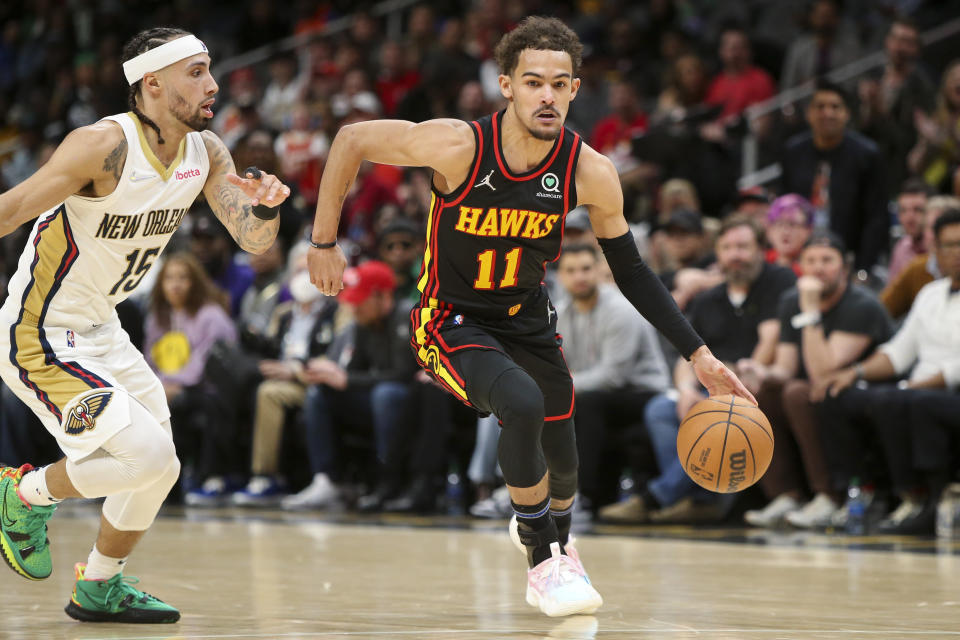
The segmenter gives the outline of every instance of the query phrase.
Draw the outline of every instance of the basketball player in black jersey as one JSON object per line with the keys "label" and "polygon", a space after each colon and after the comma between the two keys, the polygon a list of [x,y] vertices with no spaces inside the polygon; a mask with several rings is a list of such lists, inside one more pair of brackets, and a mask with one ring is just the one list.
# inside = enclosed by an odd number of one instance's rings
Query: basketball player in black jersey
{"label": "basketball player in black jersey", "polygon": [[311,279],[328,296],[341,290],[345,258],[335,242],[341,205],[363,160],[393,165],[428,166],[434,170],[432,197],[418,307],[412,312],[413,348],[419,362],[444,388],[478,410],[495,414],[502,424],[498,458],[516,513],[515,533],[527,551],[529,563],[527,601],[552,616],[594,612],[603,602],[588,580],[569,535],[572,504],[577,482],[573,387],[556,332],[556,315],[542,284],[545,264],[559,255],[565,214],[579,204],[585,207],[616,281],[626,297],[691,361],[698,377],[712,395],[732,393],[756,402],[734,374],[713,356],[682,315],[669,294],[640,257],[622,212],[622,194],[617,173],[610,160],[584,144],[579,135],[564,127],[564,119],[577,92],[582,47],[573,31],[554,18],[530,17],[503,38],[496,49],[501,93],[510,103],[504,111],[469,123],[445,118],[421,123],[381,120],[344,126],[335,138],[322,179],[309,259]]}

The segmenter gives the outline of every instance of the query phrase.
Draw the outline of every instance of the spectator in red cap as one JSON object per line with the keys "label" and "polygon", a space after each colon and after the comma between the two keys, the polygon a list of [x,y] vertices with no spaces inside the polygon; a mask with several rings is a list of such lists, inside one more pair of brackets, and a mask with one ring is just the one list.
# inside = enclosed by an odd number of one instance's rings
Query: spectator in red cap
{"label": "spectator in red cap", "polygon": [[304,381],[309,384],[305,402],[308,452],[314,477],[312,482],[299,493],[285,498],[281,504],[284,508],[293,509],[330,507],[338,501],[338,492],[334,484],[339,464],[336,447],[337,437],[347,431],[367,433],[372,429],[375,449],[381,464],[381,483],[386,482],[388,451],[406,419],[410,388],[417,367],[410,349],[410,305],[395,304],[396,277],[391,267],[381,261],[368,261],[346,271],[343,278],[344,288],[338,299],[352,312],[353,322],[338,334],[325,357],[310,360],[304,373]]}
{"label": "spectator in red cap", "polygon": [[802,196],[795,194],[786,194],[776,199],[770,206],[765,222],[767,237],[771,246],[766,253],[766,262],[792,268],[798,277],[802,274],[799,264],[799,258],[805,244],[810,237],[814,227],[814,212],[811,203]]}

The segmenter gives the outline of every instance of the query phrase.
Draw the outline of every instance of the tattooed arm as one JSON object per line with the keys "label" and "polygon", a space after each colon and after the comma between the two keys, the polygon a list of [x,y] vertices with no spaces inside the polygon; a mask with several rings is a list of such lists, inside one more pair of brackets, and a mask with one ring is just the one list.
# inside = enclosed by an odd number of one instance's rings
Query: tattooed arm
{"label": "tattooed arm", "polygon": [[75,194],[93,197],[101,197],[109,194],[116,188],[125,163],[127,152],[127,143],[121,127],[113,121],[101,121],[92,125],[79,128],[70,133],[58,147],[48,162],[29,178],[0,195],[0,237],[9,234],[21,225],[63,202],[68,197]]}
{"label": "tattooed arm", "polygon": [[253,207],[259,204],[269,207],[277,207],[290,194],[290,190],[274,176],[264,172],[258,181],[248,174],[245,178],[238,177],[231,154],[223,142],[213,132],[203,131],[202,135],[208,153],[210,168],[204,189],[204,194],[213,211],[240,247],[246,251],[258,254],[267,250],[274,242],[279,226],[279,216],[269,220],[260,219],[253,214]]}

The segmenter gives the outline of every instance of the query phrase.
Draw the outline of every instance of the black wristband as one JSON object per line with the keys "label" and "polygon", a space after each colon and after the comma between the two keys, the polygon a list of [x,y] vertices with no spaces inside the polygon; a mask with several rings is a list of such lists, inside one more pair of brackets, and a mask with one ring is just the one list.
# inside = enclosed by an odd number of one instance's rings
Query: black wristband
{"label": "black wristband", "polygon": [[672,296],[660,280],[640,257],[632,232],[628,232],[616,238],[597,238],[599,242],[615,280],[622,293],[645,318],[669,340],[685,359],[689,358],[704,342],[691,326],[678,307]]}
{"label": "black wristband", "polygon": [[279,210],[277,207],[270,207],[263,205],[259,205],[252,207],[253,214],[259,219],[266,221],[273,220],[278,216]]}
{"label": "black wristband", "polygon": [[309,243],[313,248],[320,249],[327,249],[335,247],[337,244],[336,240],[331,242],[321,243],[317,243],[311,240],[310,239]]}

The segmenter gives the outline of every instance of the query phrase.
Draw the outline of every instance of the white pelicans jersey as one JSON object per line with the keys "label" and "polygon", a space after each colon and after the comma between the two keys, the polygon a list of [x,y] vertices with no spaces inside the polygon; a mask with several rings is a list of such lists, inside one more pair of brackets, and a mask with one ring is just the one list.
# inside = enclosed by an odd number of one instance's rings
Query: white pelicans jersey
{"label": "white pelicans jersey", "polygon": [[116,304],[128,297],[143,279],[178,227],[205,184],[209,169],[209,158],[200,132],[189,132],[182,141],[176,157],[166,169],[148,145],[139,119],[131,112],[106,118],[120,124],[127,140],[126,160],[117,186],[111,194],[101,197],[70,196],[61,204],[39,216],[19,261],[17,271],[8,283],[8,296],[0,312],[4,324],[62,327],[83,331],[104,324],[113,317]]}

